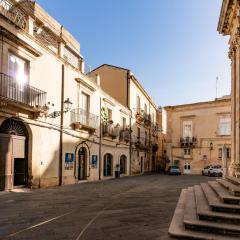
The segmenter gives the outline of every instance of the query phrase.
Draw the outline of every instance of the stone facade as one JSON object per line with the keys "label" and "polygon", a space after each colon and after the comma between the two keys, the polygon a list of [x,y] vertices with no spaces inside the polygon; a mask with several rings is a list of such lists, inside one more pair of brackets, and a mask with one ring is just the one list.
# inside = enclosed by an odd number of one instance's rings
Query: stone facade
{"label": "stone facade", "polygon": [[232,81],[231,79],[232,99],[232,154],[231,165],[229,168],[229,174],[232,176],[240,176],[240,120],[239,122],[240,114],[240,84],[239,86],[240,78],[240,71],[239,73],[240,65],[240,20],[239,16],[240,10],[240,2],[237,0],[223,0],[219,21],[218,26],[218,30],[220,34],[226,35],[230,35],[229,44],[229,57],[231,60],[231,67]]}
{"label": "stone facade", "polygon": [[[0,190],[9,189],[21,185],[32,187],[44,187],[75,183],[82,179],[91,181],[112,178],[116,169],[124,176],[131,175],[133,166],[130,161],[134,158],[131,146],[134,135],[130,132],[136,122],[132,122],[132,111],[120,98],[112,96],[101,86],[101,77],[97,75],[91,76],[86,74],[84,60],[80,53],[80,45],[69,32],[47,13],[36,2],[24,1],[18,3],[12,0],[5,0],[0,3],[0,151]],[[149,114],[155,114],[155,107],[148,105]],[[143,172],[151,167],[142,167]],[[148,126],[148,132],[149,136],[152,128]],[[137,161],[139,170],[141,164]]]}
{"label": "stone facade", "polygon": [[228,165],[230,165],[231,149],[231,102],[230,97],[226,96],[226,97],[218,99],[214,101],[196,103],[176,106],[169,106],[164,108],[163,113],[163,132],[165,135],[166,141],[164,145],[167,155],[165,158],[168,165],[179,165],[183,174],[200,174],[204,167],[210,165],[222,165],[222,149],[225,144],[227,151]]}
{"label": "stone facade", "polygon": [[137,174],[147,172],[155,171],[157,167],[158,152],[159,146],[159,138],[160,130],[157,115],[159,110],[131,71],[127,69],[115,66],[104,64],[92,71],[89,75],[92,77],[99,75],[101,79],[101,86],[105,91],[130,110],[131,115],[130,116],[131,146],[130,144],[131,152],[131,174]]}

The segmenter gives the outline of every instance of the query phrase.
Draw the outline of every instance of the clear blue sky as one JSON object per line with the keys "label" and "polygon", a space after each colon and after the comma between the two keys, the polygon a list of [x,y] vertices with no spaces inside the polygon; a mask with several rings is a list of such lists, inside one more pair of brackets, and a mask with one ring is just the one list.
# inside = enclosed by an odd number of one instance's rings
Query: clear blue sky
{"label": "clear blue sky", "polygon": [[230,93],[230,62],[228,58],[228,48],[227,44],[228,38],[220,36],[216,30],[221,6],[221,0],[173,0],[169,1],[163,0],[50,0],[37,0],[41,5],[79,40],[81,45],[81,52],[87,63],[94,68],[104,63],[130,68],[158,106],[173,105],[215,99],[215,88],[216,76],[219,76],[218,92],[219,96]]}

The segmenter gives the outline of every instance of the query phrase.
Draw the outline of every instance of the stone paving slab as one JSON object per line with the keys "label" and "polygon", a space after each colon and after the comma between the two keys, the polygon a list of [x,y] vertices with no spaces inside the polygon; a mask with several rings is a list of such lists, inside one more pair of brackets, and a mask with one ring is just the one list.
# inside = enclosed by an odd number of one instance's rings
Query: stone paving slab
{"label": "stone paving slab", "polygon": [[33,190],[25,192],[11,192],[7,194],[0,194],[0,239],[23,240],[51,240],[69,240],[116,240],[120,239],[129,240],[169,240],[168,229],[182,188],[209,181],[210,177],[194,176],[171,176],[155,174],[150,175],[131,177],[107,181],[78,184],[47,189]]}

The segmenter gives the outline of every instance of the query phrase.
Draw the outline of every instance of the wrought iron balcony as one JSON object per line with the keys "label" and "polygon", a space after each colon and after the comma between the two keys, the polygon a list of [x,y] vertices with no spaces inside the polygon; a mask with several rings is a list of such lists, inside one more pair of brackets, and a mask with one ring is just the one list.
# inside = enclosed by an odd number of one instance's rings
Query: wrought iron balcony
{"label": "wrought iron balcony", "polygon": [[157,124],[152,124],[152,136],[157,137],[158,137],[158,136],[161,131],[161,127],[160,129],[159,124],[155,123]]}
{"label": "wrought iron balcony", "polygon": [[134,143],[137,150],[142,151],[149,151],[150,149],[149,145],[149,141],[147,139],[139,137],[135,137],[133,140]]}
{"label": "wrought iron balcony", "polygon": [[128,143],[130,140],[130,129],[128,128],[124,128],[126,129],[122,129],[120,132],[120,137],[119,138],[120,142],[124,142]]}
{"label": "wrought iron balcony", "polygon": [[113,121],[111,120],[107,122],[105,122],[102,124],[102,128],[103,136],[106,137],[111,137],[112,139],[116,139],[120,134],[120,125],[118,124],[114,125]]}
{"label": "wrought iron balcony", "polygon": [[151,125],[151,115],[144,112],[144,124],[146,127],[150,127]]}
{"label": "wrought iron balcony", "polygon": [[180,144],[181,148],[192,148],[196,147],[197,143],[197,138],[195,137],[181,137],[180,140]]}
{"label": "wrought iron balcony", "polygon": [[46,105],[46,92],[45,92],[27,84],[21,84],[15,79],[3,73],[0,73],[0,97],[1,99],[6,101],[10,104],[16,104],[21,108],[27,108],[27,110],[40,111],[42,111],[44,106]]}
{"label": "wrought iron balcony", "polygon": [[157,152],[159,148],[159,145],[157,143],[153,143],[152,146],[152,150],[153,152]]}
{"label": "wrought iron balcony", "polygon": [[80,108],[76,108],[76,109],[71,110],[71,124],[74,128],[75,129],[81,129],[85,130],[94,131],[97,129],[98,123],[98,116],[91,113],[87,111]]}
{"label": "wrought iron balcony", "polygon": [[136,108],[135,110],[136,112],[135,116],[137,120],[137,121],[142,122],[144,121],[144,110],[140,108]]}
{"label": "wrought iron balcony", "polygon": [[18,27],[24,30],[26,30],[27,26],[27,21],[28,17],[22,9],[21,10],[20,4],[13,0],[0,0],[0,14],[7,18],[10,21]]}

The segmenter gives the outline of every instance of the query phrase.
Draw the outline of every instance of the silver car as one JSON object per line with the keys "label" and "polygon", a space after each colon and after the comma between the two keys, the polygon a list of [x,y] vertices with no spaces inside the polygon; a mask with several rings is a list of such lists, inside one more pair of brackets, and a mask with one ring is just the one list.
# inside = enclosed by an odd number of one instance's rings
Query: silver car
{"label": "silver car", "polygon": [[223,170],[221,166],[222,165],[209,165],[211,166],[206,166],[202,171],[202,175],[207,176],[212,176],[221,177],[223,174]]}
{"label": "silver car", "polygon": [[181,175],[181,172],[179,167],[177,166],[170,166],[168,169],[168,174],[171,175]]}

